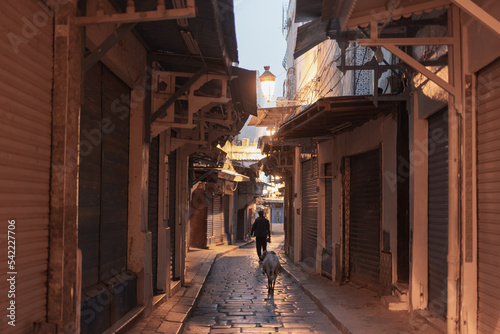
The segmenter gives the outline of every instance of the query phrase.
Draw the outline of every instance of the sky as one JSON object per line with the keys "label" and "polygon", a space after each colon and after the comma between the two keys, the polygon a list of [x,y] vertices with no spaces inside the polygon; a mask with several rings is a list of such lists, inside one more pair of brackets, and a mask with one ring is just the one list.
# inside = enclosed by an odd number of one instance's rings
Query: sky
{"label": "sky", "polygon": [[[282,33],[282,16],[283,6],[288,4],[289,0],[234,0],[235,23],[239,57],[239,66],[246,69],[259,71],[259,75],[262,74],[266,65],[271,66],[270,71],[277,76],[276,83],[275,98],[283,96],[283,82],[286,77],[286,71],[281,64],[286,51],[286,43],[285,38]],[[265,107],[272,107],[276,105],[273,103],[262,106]],[[246,132],[247,131],[242,131],[242,135]]]}
{"label": "sky", "polygon": [[275,97],[282,96],[282,92],[283,82],[286,76],[286,72],[282,65],[282,61],[286,50],[286,43],[285,38],[282,33],[282,10],[284,3],[288,4],[288,0],[234,0],[235,19],[237,43],[238,43],[239,63],[240,67],[252,70],[257,70],[262,74],[265,65],[270,65],[272,73],[277,76],[276,81],[276,90]]}

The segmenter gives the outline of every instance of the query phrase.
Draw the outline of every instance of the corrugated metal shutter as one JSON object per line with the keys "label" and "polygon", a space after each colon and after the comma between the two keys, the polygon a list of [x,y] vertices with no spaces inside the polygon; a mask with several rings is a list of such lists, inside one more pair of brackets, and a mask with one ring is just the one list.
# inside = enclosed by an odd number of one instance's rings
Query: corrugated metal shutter
{"label": "corrugated metal shutter", "polygon": [[317,233],[317,212],[318,208],[317,175],[317,159],[312,159],[303,162],[302,165],[302,244],[302,261],[312,268],[316,268]]}
{"label": "corrugated metal shutter", "polygon": [[177,179],[176,166],[176,151],[174,151],[169,154],[168,158],[169,166],[169,183],[168,212],[168,225],[170,229],[170,243],[171,247],[170,254],[170,277],[172,281],[178,278],[175,272],[175,248],[176,226],[175,220],[176,214],[176,183]]}
{"label": "corrugated metal shutter", "polygon": [[207,244],[211,243],[210,239],[213,238],[214,234],[213,221],[213,201],[214,203],[213,197],[209,196],[207,202]]}
{"label": "corrugated metal shutter", "polygon": [[[324,181],[325,185],[325,205],[324,203],[325,211],[325,247],[322,253],[322,269],[327,275],[332,275],[332,263],[333,247],[332,243],[333,223],[333,215],[332,206],[333,196],[332,179],[327,177]],[[329,176],[333,175],[332,163],[325,164],[325,176]]]}
{"label": "corrugated metal shutter", "polygon": [[222,234],[223,229],[222,226],[223,223],[222,218],[222,203],[221,196],[219,195],[214,198],[213,203],[214,203],[213,208],[213,226],[214,240],[215,244],[222,243],[223,239]]}
{"label": "corrugated metal shutter", "polygon": [[349,237],[349,256],[350,280],[356,283],[373,287],[379,285],[380,269],[380,239],[381,207],[380,156],[380,150],[376,149],[365,153],[350,157],[350,214]]}
{"label": "corrugated metal shutter", "polygon": [[[229,195],[224,195],[223,200],[223,211],[224,229],[224,233],[228,234],[231,229],[230,228],[230,202],[231,196]],[[230,241],[229,239],[228,242]]]}
{"label": "corrugated metal shutter", "polygon": [[294,208],[293,203],[294,186],[292,177],[287,177],[285,181],[284,209],[284,215],[283,219],[285,236],[285,252],[289,257],[292,250],[292,242],[294,234],[293,225],[293,217],[294,213],[293,212]]}
{"label": "corrugated metal shutter", "polygon": [[[113,132],[102,134],[102,161],[101,170],[102,174],[101,187],[101,213],[100,236],[100,280],[107,280],[127,269],[128,221],[129,140],[130,125],[129,117],[129,108],[118,111],[114,107],[114,102],[118,99],[122,100],[129,99],[130,88],[107,68],[103,66],[102,83],[102,120],[109,119],[113,125]],[[125,103],[119,107],[125,108]]]}
{"label": "corrugated metal shutter", "polygon": [[[99,283],[99,234],[101,203],[101,162],[102,158],[101,145],[92,146],[82,145],[81,151],[86,153],[80,160],[79,179],[79,212],[78,237],[79,247],[82,251],[82,290]],[[98,129],[101,119],[101,79],[102,65],[98,64],[88,71],[85,76],[83,103],[80,122],[80,133],[90,133],[95,129]],[[81,140],[89,141],[84,134]]]}
{"label": "corrugated metal shutter", "polygon": [[[41,10],[36,1],[22,2],[11,0],[2,2],[0,13],[0,28],[2,32],[0,54],[0,184],[0,211],[2,242],[0,281],[0,286],[3,314],[0,323],[0,333],[32,333],[34,324],[46,321],[48,249],[49,206],[51,156],[51,130],[53,59],[53,21],[49,17],[47,24],[37,28],[38,34],[24,43],[20,43],[16,50],[8,40],[13,36],[24,39],[22,32],[24,23],[23,18],[32,18],[34,14]],[[16,295],[16,327],[7,325],[7,293],[9,289],[7,285],[7,232],[8,220],[15,220],[16,256]]]}
{"label": "corrugated metal shutter", "polygon": [[478,333],[500,333],[500,278],[500,161],[500,87],[494,84],[500,81],[500,59],[479,73],[478,78],[477,150],[477,218],[478,238],[477,242],[478,248]]}
{"label": "corrugated metal shutter", "polygon": [[152,270],[153,290],[156,294],[157,286],[157,273],[158,245],[158,201],[159,179],[159,136],[157,136],[151,140],[149,151],[149,174],[148,197],[148,228],[152,235]]}
{"label": "corrugated metal shutter", "polygon": [[428,268],[429,272],[428,293],[429,308],[446,319],[447,307],[447,280],[448,266],[447,262],[448,248],[448,121],[448,112],[445,110],[434,115],[429,118],[428,136],[429,140],[428,149],[428,256]]}
{"label": "corrugated metal shutter", "polygon": [[[79,218],[79,247],[82,251],[82,315],[87,314],[96,299],[103,298],[106,293],[104,287],[109,288],[110,280],[127,270],[129,155],[129,133],[130,123],[128,101],[130,88],[101,63],[97,63],[85,76],[83,104],[81,115],[80,138]],[[109,290],[113,295],[110,303],[94,317],[81,317],[82,332],[99,332],[110,326],[136,305],[136,284],[134,279],[122,283],[123,289]]]}

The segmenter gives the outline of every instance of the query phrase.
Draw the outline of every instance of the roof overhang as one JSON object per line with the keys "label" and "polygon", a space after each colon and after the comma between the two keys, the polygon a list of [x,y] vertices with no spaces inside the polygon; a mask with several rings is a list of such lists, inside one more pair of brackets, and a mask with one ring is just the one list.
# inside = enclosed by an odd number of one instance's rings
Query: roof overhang
{"label": "roof overhang", "polygon": [[320,99],[296,116],[288,120],[282,124],[275,135],[276,138],[285,139],[308,138],[306,137],[316,138],[328,136],[341,131],[350,130],[380,116],[397,112],[401,106],[401,101],[378,101],[378,107],[374,105],[370,96],[340,96]]}
{"label": "roof overhang", "polygon": [[234,171],[223,169],[215,169],[218,173],[218,178],[230,181],[237,182],[249,182],[250,180],[251,179],[247,176],[238,173]]}
{"label": "roof overhang", "polygon": [[257,109],[257,114],[252,117],[251,118],[248,124],[249,126],[264,127],[275,127],[285,119],[287,115],[291,114],[298,106],[284,106],[282,107],[261,108]]}
{"label": "roof overhang", "polygon": [[323,0],[296,0],[295,22],[306,22],[311,20],[321,15]]}
{"label": "roof overhang", "polygon": [[423,12],[428,12],[449,6],[452,0],[402,0],[398,1],[376,0],[325,0],[323,6],[321,16],[321,21],[338,18],[341,30],[345,31],[348,29],[355,29],[360,26],[365,27],[371,22],[386,22],[390,20],[396,20],[402,17],[408,17],[414,14],[420,14]]}

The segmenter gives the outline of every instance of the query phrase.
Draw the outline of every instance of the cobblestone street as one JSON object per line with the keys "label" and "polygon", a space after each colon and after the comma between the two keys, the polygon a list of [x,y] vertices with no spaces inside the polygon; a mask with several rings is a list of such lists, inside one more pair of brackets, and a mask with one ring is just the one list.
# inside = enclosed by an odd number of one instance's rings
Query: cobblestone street
{"label": "cobblestone street", "polygon": [[274,297],[268,298],[267,291],[267,278],[262,273],[257,259],[254,242],[242,248],[228,254],[216,261],[206,282],[197,306],[192,315],[185,324],[183,334],[222,333],[340,333],[335,327],[313,302],[290,278],[285,275],[278,276],[275,289]]}

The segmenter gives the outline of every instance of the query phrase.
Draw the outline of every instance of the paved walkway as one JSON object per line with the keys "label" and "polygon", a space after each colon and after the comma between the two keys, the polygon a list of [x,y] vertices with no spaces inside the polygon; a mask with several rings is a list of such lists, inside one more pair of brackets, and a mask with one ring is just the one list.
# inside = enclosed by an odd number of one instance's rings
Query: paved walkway
{"label": "paved walkway", "polygon": [[185,324],[183,334],[253,333],[326,333],[333,334],[340,333],[305,292],[287,275],[278,276],[273,296],[268,296],[267,287],[267,277],[262,274],[261,264],[258,264],[254,243],[225,255],[216,261],[206,282],[196,307],[189,319]]}
{"label": "paved walkway", "polygon": [[[269,248],[276,251],[279,255],[284,270],[283,275],[278,281],[275,298],[279,295],[278,286],[284,289],[281,282],[286,281],[288,286],[294,282],[311,298],[318,307],[342,333],[364,334],[373,333],[404,334],[415,333],[436,334],[440,333],[422,318],[404,311],[389,311],[381,304],[379,296],[372,291],[352,285],[337,286],[327,279],[316,274],[309,274],[300,266],[289,261],[281,249],[284,235],[274,234]],[[185,322],[193,312],[202,288],[217,257],[239,249],[247,243],[240,243],[232,246],[220,246],[213,249],[196,249],[188,252],[186,260],[187,275],[186,280],[186,286],[156,309],[145,319],[139,319],[117,333],[144,334],[154,334],[158,333],[173,334],[180,333]],[[186,327],[187,333],[194,333],[191,328]],[[228,283],[238,277],[228,277]],[[273,306],[266,301],[264,308]],[[247,247],[254,248],[254,242]],[[241,327],[243,332],[250,330]],[[255,255],[254,267],[257,260],[256,253]],[[250,269],[257,271],[256,267]],[[334,332],[324,332],[329,334]]]}

